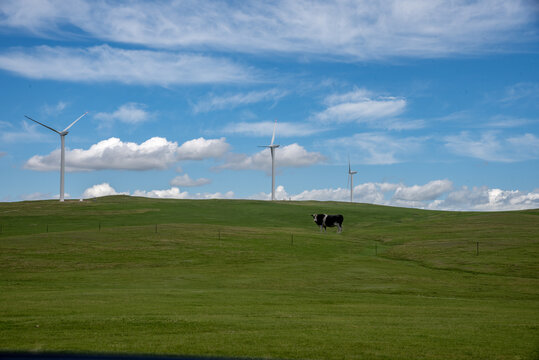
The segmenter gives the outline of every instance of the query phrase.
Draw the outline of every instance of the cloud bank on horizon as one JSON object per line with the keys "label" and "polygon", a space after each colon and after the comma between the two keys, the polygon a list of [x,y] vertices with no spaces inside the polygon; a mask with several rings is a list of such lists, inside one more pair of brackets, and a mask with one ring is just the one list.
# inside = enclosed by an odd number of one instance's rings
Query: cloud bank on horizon
{"label": "cloud bank on horizon", "polygon": [[[277,139],[278,199],[348,201],[350,192],[341,183],[348,161],[360,168],[361,182],[354,189],[355,201],[387,205],[452,210],[513,210],[539,207],[539,76],[537,68],[539,4],[529,0],[425,1],[288,1],[260,2],[164,1],[157,4],[144,1],[115,1],[6,0],[0,3],[0,78],[10,92],[0,103],[6,110],[0,121],[0,166],[10,179],[28,179],[29,171],[46,180],[47,188],[29,192],[30,180],[0,183],[0,199],[28,199],[51,198],[55,180],[49,174],[59,171],[60,149],[54,136],[20,118],[24,110],[47,122],[61,122],[83,109],[92,111],[86,121],[75,125],[67,139],[66,170],[76,182],[69,191],[83,198],[119,194],[165,198],[245,198],[268,199],[268,175],[272,171],[269,150],[256,148],[270,141],[274,118],[278,119]],[[186,192],[183,188],[204,188],[202,192]]]}

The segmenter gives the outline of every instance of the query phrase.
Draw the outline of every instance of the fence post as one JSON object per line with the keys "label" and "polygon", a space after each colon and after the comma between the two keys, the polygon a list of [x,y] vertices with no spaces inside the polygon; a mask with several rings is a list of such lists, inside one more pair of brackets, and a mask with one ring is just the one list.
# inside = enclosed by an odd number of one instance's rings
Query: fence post
{"label": "fence post", "polygon": [[479,254],[479,242],[476,242],[476,256],[480,255]]}
{"label": "fence post", "polygon": [[291,244],[293,247],[294,243],[294,238],[292,233],[291,235]]}
{"label": "fence post", "polygon": [[157,224],[155,224],[155,233],[157,233]]}

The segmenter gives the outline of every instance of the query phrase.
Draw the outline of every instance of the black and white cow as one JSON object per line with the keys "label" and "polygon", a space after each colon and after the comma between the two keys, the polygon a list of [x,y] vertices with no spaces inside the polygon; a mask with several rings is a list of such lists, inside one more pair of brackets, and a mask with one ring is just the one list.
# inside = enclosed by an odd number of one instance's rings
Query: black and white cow
{"label": "black and white cow", "polygon": [[342,224],[344,219],[343,215],[338,214],[338,215],[316,214],[312,214],[313,220],[316,224],[320,226],[320,230],[321,232],[323,228],[324,231],[326,231],[326,227],[332,227],[337,226],[339,234],[341,231],[342,233]]}

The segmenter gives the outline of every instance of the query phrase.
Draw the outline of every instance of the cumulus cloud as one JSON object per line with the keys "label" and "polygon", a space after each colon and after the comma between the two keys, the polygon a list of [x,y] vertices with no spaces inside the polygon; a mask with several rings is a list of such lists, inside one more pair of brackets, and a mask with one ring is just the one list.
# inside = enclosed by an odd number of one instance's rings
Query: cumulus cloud
{"label": "cumulus cloud", "polygon": [[539,191],[525,192],[517,190],[513,190],[491,189],[485,186],[481,187],[477,187],[469,188],[463,185],[463,187],[448,194],[446,199],[434,202],[428,207],[431,209],[456,210],[492,211],[505,210],[518,210],[539,208]]}
{"label": "cumulus cloud", "polygon": [[133,102],[132,102],[121,105],[118,109],[111,113],[101,112],[97,113],[94,117],[99,120],[110,122],[116,120],[126,123],[131,124],[136,124],[144,122],[150,119],[152,115],[144,109],[146,105]]}
{"label": "cumulus cloud", "polygon": [[216,110],[237,108],[235,107],[266,101],[264,102],[271,101],[276,102],[282,97],[286,96],[287,92],[282,90],[274,89],[262,91],[253,91],[245,93],[241,93],[222,95],[221,96],[211,95],[206,98],[199,101],[193,106],[193,110],[195,113],[212,111]]}
{"label": "cumulus cloud", "polygon": [[128,192],[117,192],[110,184],[106,183],[95,185],[85,190],[82,195],[82,198],[90,198],[113,195],[128,195],[153,198],[172,199],[230,199],[234,198],[234,193],[231,191],[224,193],[216,192],[218,193],[198,193],[192,194],[181,190],[177,187],[171,187],[170,189],[156,190],[152,190],[148,191],[144,190],[135,190],[132,195]]}
{"label": "cumulus cloud", "polygon": [[[207,139],[201,138],[188,141],[179,146],[176,142],[169,141],[165,138],[153,137],[140,144],[122,141],[118,138],[113,137],[96,143],[86,150],[82,149],[66,150],[66,171],[86,171],[112,169],[119,170],[139,170],[166,169],[176,162],[182,160],[200,160],[208,158],[221,157],[227,151],[229,146],[224,138],[218,139]],[[44,171],[54,171],[59,169],[60,159],[60,148],[45,156],[35,155],[26,162],[24,167],[31,170]]]}
{"label": "cumulus cloud", "polygon": [[196,187],[204,185],[211,183],[211,180],[206,178],[193,179],[187,174],[183,174],[185,175],[180,175],[175,177],[175,178],[170,181],[170,185],[174,186],[185,187]]}
{"label": "cumulus cloud", "polygon": [[458,135],[454,135],[445,137],[445,147],[457,155],[476,158],[483,160],[495,162],[515,162],[535,159],[539,159],[539,138],[533,134],[527,133],[522,135],[507,137],[501,137],[498,132],[492,131],[483,132],[479,137],[471,135],[468,131],[463,131]]}
{"label": "cumulus cloud", "polygon": [[[275,164],[276,168],[295,167],[304,167],[323,162],[326,158],[321,154],[317,152],[309,152],[304,148],[296,143],[286,146],[280,147],[275,150]],[[251,156],[240,154],[230,154],[226,159],[225,164],[218,166],[217,169],[247,170],[247,169],[256,170],[261,170],[271,174],[271,155],[269,149],[265,149]]]}
{"label": "cumulus cloud", "polygon": [[343,1],[339,2],[307,1],[244,2],[240,5],[226,2],[210,2],[204,3],[189,1],[159,3],[158,6],[150,2],[98,2],[74,1],[67,3],[60,1],[39,1],[10,0],[1,2],[0,23],[3,27],[26,31],[41,37],[72,36],[73,29],[105,41],[142,45],[150,47],[208,49],[252,53],[317,54],[327,56],[377,60],[383,58],[399,56],[432,57],[498,51],[513,47],[518,43],[535,41],[534,32],[528,29],[535,24],[537,8],[532,1],[518,0],[513,1],[493,0],[451,2],[438,0],[416,2],[400,1]]}
{"label": "cumulus cloud", "polygon": [[234,193],[231,191],[224,193],[225,194],[219,192],[215,193],[201,193],[191,194],[187,192],[183,192],[177,187],[171,187],[170,189],[146,191],[142,190],[136,190],[133,194],[133,196],[137,196],[155,198],[182,199],[230,199],[234,198]]}
{"label": "cumulus cloud", "polygon": [[191,140],[184,143],[177,149],[177,155],[180,160],[201,160],[207,158],[219,158],[229,151],[230,145],[227,143],[225,138],[215,139],[206,139],[200,136],[200,138]]}
{"label": "cumulus cloud", "polygon": [[[539,191],[525,192],[514,190],[491,189],[487,187],[474,187],[470,189],[464,186],[457,190],[453,190],[453,183],[448,180],[433,180],[426,184],[408,186],[401,183],[363,183],[354,187],[354,202],[366,203],[393,206],[440,210],[467,211],[498,211],[532,209],[539,208]],[[307,200],[348,202],[350,198],[350,189],[340,188],[313,189],[303,191],[297,194],[289,194],[283,186],[279,184],[276,188],[276,200],[285,200],[302,201]],[[271,199],[271,194],[262,192],[249,197],[255,199],[267,200]]]}
{"label": "cumulus cloud", "polygon": [[85,190],[82,195],[82,198],[91,198],[107,196],[114,195],[129,195],[129,193],[125,192],[118,192],[112,187],[108,183],[104,183],[95,185]]}
{"label": "cumulus cloud", "polygon": [[88,48],[75,48],[40,46],[31,49],[23,48],[11,49],[0,54],[0,69],[12,72],[28,78],[80,82],[107,82],[111,81],[129,84],[136,84],[159,85],[221,83],[233,83],[254,81],[254,76],[250,70],[223,58],[217,58],[201,55],[168,52],[164,51],[120,49],[111,47],[107,45],[101,45]]}

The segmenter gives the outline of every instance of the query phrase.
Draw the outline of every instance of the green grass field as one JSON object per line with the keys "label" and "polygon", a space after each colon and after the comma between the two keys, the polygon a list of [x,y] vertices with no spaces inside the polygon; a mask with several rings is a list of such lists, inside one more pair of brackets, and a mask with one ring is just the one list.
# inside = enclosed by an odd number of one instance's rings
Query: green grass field
{"label": "green grass field", "polygon": [[[332,202],[273,202],[229,200],[161,200],[115,196],[86,201],[0,203],[0,350],[148,354],[166,354],[295,359],[539,359],[539,210],[491,213],[440,212]],[[321,234],[309,215],[316,212],[344,214],[344,233],[337,234],[335,228]]]}

